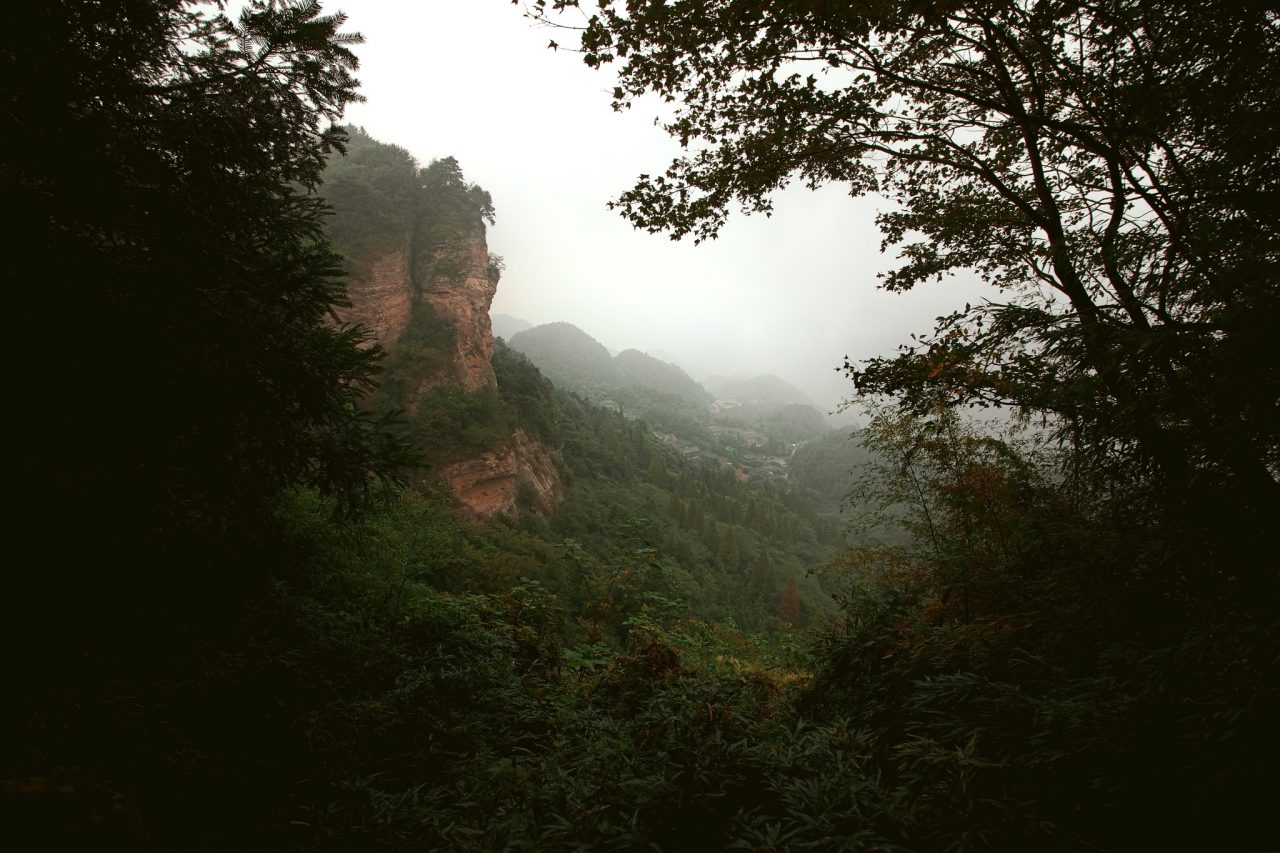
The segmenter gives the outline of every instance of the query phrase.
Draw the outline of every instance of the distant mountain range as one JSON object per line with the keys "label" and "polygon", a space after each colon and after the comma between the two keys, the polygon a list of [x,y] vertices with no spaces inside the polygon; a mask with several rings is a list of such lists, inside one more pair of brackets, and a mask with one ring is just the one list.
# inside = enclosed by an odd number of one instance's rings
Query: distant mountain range
{"label": "distant mountain range", "polygon": [[[536,326],[528,321],[508,314],[494,314],[491,318],[494,336],[504,338],[509,344],[515,335],[537,328],[541,330],[536,336],[523,338],[525,348],[537,351],[538,359],[526,352],[540,367],[539,358],[548,361],[543,371],[551,376],[573,377],[574,371],[585,371],[610,386],[614,380],[602,356],[616,357],[623,353],[599,342],[584,331],[570,323],[556,322]],[[684,380],[698,384],[716,399],[724,398],[749,403],[779,406],[797,404],[820,408],[807,394],[786,380],[774,374],[760,374],[710,375],[696,382],[678,356],[665,350],[656,349],[645,351],[632,349],[627,351],[646,356],[649,361],[663,363],[678,370],[685,379],[675,380],[675,374],[668,374],[667,380],[686,384]],[[557,362],[563,358],[586,358],[584,365]],[[640,369],[639,360],[629,357],[634,369]]]}
{"label": "distant mountain range", "polygon": [[516,334],[531,328],[533,324],[520,318],[505,314],[491,314],[492,333],[495,338],[500,337],[508,341]]}
{"label": "distant mountain range", "polygon": [[661,361],[632,348],[613,356],[605,346],[571,323],[555,322],[516,332],[508,341],[511,348],[525,354],[553,383],[600,403],[616,407],[633,416],[640,417],[660,429],[691,436],[705,435],[712,395],[676,365]]}
{"label": "distant mountain range", "polygon": [[[712,376],[700,384],[679,366],[632,348],[615,355],[585,331],[567,322],[556,322],[517,331],[507,340],[511,348],[527,356],[554,384],[649,422],[654,428],[700,442],[723,436],[726,429],[742,438],[741,430],[782,446],[821,436],[827,427],[824,416],[805,393],[776,375]],[[505,317],[502,325],[513,327]]]}

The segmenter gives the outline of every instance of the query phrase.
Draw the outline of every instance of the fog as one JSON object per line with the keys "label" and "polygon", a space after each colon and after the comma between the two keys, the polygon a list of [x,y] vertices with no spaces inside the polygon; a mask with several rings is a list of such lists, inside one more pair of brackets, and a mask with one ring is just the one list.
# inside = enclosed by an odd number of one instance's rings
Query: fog
{"label": "fog", "polygon": [[904,295],[878,291],[876,273],[893,265],[893,254],[881,255],[873,215],[883,199],[852,199],[836,185],[813,193],[796,185],[779,194],[772,217],[733,215],[717,241],[697,245],[635,230],[605,204],[630,186],[638,174],[664,170],[679,146],[653,125],[654,109],[614,113],[610,108],[611,76],[586,68],[574,52],[548,49],[550,39],[571,40],[530,23],[508,0],[344,0],[325,4],[328,10],[348,13],[347,29],[362,32],[367,43],[356,48],[366,102],[349,107],[346,118],[377,138],[404,147],[425,164],[436,157],[456,156],[468,178],[490,191],[498,214],[488,244],[507,264],[492,309],[534,323],[572,322],[615,351],[633,347],[680,364],[697,378],[713,373],[775,372],[804,390],[823,408],[833,410],[852,388],[836,370],[846,355],[855,360],[893,352],[911,333],[930,329],[933,318],[988,292],[975,280],[951,280]]}

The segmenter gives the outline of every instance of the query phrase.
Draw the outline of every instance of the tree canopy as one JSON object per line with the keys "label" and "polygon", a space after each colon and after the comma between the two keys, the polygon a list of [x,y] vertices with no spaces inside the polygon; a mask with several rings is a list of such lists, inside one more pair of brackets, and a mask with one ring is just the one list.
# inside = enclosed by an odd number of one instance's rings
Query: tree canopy
{"label": "tree canopy", "polygon": [[24,259],[33,272],[16,291],[18,339],[38,367],[29,386],[18,479],[34,491],[22,518],[43,525],[52,510],[75,518],[80,535],[53,547],[36,589],[10,600],[53,607],[47,583],[68,587],[87,612],[126,624],[141,612],[152,621],[179,588],[202,595],[233,588],[226,575],[261,565],[262,535],[270,525],[268,505],[282,488],[305,483],[356,501],[373,477],[392,477],[402,457],[397,443],[357,404],[373,383],[380,352],[363,345],[363,332],[337,324],[330,309],[345,298],[339,258],[321,234],[324,207],[314,192],[327,155],[343,138],[330,124],[356,96],[351,47],[360,37],[342,32],[343,16],[321,16],[318,2],[249,2],[234,21],[209,4],[168,0],[92,3],[68,0],[23,6],[3,37],[0,183],[12,221],[5,234],[6,257]]}
{"label": "tree canopy", "polygon": [[660,173],[644,175],[612,205],[638,227],[701,239],[714,238],[732,209],[768,213],[772,193],[791,182],[844,184],[855,195],[879,192],[891,201],[878,218],[884,248],[897,247],[901,262],[883,277],[883,287],[899,291],[970,270],[998,289],[999,297],[941,318],[933,331],[895,356],[847,366],[860,394],[892,394],[917,413],[939,406],[1012,405],[1040,415],[1103,471],[1156,487],[1174,510],[1190,516],[1226,506],[1256,519],[1275,511],[1280,450],[1280,361],[1269,341],[1277,304],[1280,126],[1274,106],[1280,93],[1280,27],[1269,3],[1011,0],[835,4],[810,0],[622,3],[537,0],[534,15],[579,32],[579,47],[588,66],[616,65],[615,110],[653,93],[673,107],[663,126],[688,152]]}

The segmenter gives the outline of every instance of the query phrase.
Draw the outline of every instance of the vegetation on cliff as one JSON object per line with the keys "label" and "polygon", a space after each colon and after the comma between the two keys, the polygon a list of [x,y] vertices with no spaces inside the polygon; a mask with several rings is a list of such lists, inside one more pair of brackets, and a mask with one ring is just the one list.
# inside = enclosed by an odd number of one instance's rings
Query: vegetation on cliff
{"label": "vegetation on cliff", "polygon": [[[406,434],[428,462],[443,463],[494,448],[510,440],[515,423],[491,383],[458,387],[459,335],[474,331],[462,328],[431,298],[444,284],[464,284],[471,273],[471,254],[483,241],[486,223],[493,224],[494,210],[489,193],[466,180],[456,159],[447,157],[422,167],[405,149],[375,140],[360,128],[346,127],[345,151],[329,159],[323,174],[322,197],[333,209],[325,231],[345,257],[349,274],[368,277],[378,260],[391,255],[397,274],[379,293],[352,297],[379,313],[403,313],[388,323],[388,354],[381,380],[370,396],[374,409],[404,412],[409,424]],[[490,293],[500,274],[500,260],[491,257],[481,274]]]}

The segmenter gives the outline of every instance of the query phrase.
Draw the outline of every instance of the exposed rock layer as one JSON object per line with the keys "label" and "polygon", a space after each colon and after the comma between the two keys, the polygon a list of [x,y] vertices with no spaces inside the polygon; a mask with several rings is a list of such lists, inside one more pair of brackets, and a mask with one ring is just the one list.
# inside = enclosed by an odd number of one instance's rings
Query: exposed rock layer
{"label": "exposed rock layer", "polygon": [[455,496],[469,514],[480,517],[487,517],[499,513],[511,516],[529,512],[550,516],[565,497],[553,454],[521,429],[516,429],[510,445],[445,467],[440,476],[451,488]]}
{"label": "exposed rock layer", "polygon": [[351,302],[349,307],[338,309],[338,316],[344,322],[364,325],[373,333],[373,337],[388,350],[392,348],[406,329],[410,320],[413,289],[409,271],[407,252],[401,249],[378,256],[367,264],[356,264],[347,281],[348,296]]}
{"label": "exposed rock layer", "polygon": [[424,295],[439,317],[448,321],[457,334],[452,381],[469,392],[485,386],[497,387],[492,365],[493,341],[489,310],[496,291],[496,283],[489,276],[489,254],[483,237],[476,237],[462,242],[459,246],[440,250],[437,254],[442,263],[436,266],[450,272],[434,277]]}
{"label": "exposed rock layer", "polygon": [[[410,389],[401,404],[408,408],[429,403],[430,391],[447,384],[472,392],[497,385],[492,365],[493,341],[489,309],[497,287],[489,273],[489,253],[482,233],[436,251],[430,281],[421,282],[420,298],[429,303],[435,316],[453,329],[455,348],[445,366]],[[528,511],[549,517],[565,497],[554,453],[518,428],[505,444],[474,457],[443,466],[438,473],[468,514],[484,518],[497,513],[516,516]],[[386,349],[392,350],[410,324],[415,287],[408,265],[407,251],[385,254],[367,265],[357,265],[347,285],[351,307],[339,313],[342,320],[365,324]]]}

